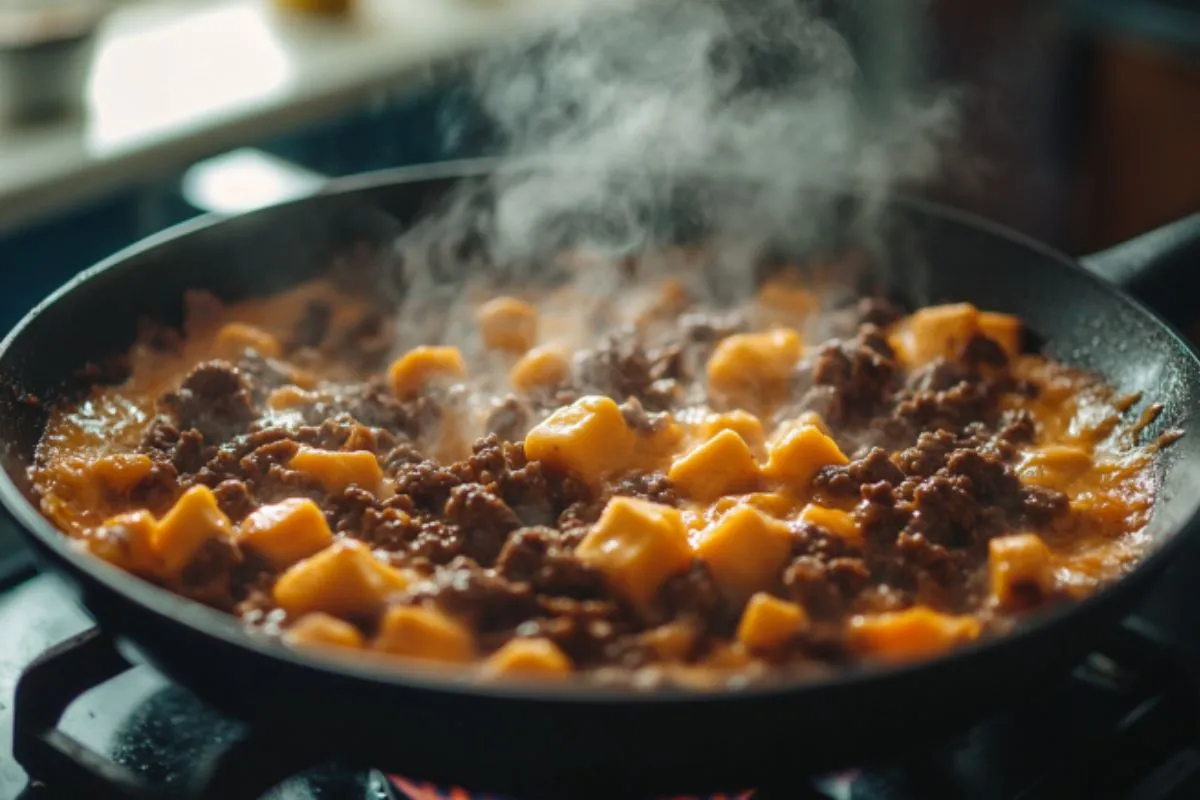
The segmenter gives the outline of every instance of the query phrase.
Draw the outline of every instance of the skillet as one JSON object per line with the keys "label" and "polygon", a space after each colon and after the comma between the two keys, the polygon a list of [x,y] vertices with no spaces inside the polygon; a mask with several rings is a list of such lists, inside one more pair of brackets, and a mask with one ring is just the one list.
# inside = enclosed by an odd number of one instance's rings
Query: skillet
{"label": "skillet", "polygon": [[[1018,315],[1040,336],[1042,350],[1063,362],[1099,373],[1122,392],[1140,392],[1165,408],[1145,436],[1180,427],[1185,433],[1157,462],[1161,488],[1149,532],[1156,544],[1131,573],[1082,602],[1038,616],[1008,636],[984,641],[929,662],[898,668],[865,668],[820,682],[766,686],[714,693],[613,691],[571,686],[480,685],[455,676],[386,669],[298,652],[242,630],[234,619],[130,577],[75,551],[37,509],[26,473],[46,417],[46,404],[70,389],[82,365],[128,349],[142,315],[178,323],[185,289],[206,288],[228,301],[277,291],[323,271],[336,257],[364,244],[382,245],[463,182],[482,181],[499,167],[485,160],[406,168],[336,181],[316,196],[232,218],[202,217],[145,240],[83,273],[30,312],[0,344],[0,502],[48,567],[66,579],[84,606],[132,663],[148,663],[222,712],[250,722],[269,756],[247,761],[234,752],[216,766],[204,796],[234,797],[221,781],[235,777],[264,790],[296,770],[330,758],[438,782],[526,797],[631,797],[787,784],[800,773],[820,772],[874,758],[893,758],[954,732],[984,714],[1029,696],[1076,663],[1111,631],[1196,531],[1200,497],[1200,435],[1193,411],[1200,407],[1200,363],[1191,347],[1161,318],[1114,283],[1179,319],[1200,278],[1200,215],[1080,263],[988,221],[913,199],[892,200],[875,227],[878,251],[892,256],[872,279],[919,304],[959,300]],[[688,200],[728,186],[732,177],[710,174],[681,179],[668,202],[668,234],[677,241],[696,236],[705,224]],[[34,777],[56,766],[20,745],[15,755]],[[854,243],[854,229],[833,227],[829,246]],[[188,796],[180,786],[168,796]]]}

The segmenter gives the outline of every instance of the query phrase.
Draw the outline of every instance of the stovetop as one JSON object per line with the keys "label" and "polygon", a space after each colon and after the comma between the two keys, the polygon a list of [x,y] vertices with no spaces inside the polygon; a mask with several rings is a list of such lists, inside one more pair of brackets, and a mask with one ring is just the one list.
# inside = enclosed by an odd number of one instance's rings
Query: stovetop
{"label": "stovetop", "polygon": [[[1026,701],[906,763],[867,766],[832,776],[797,776],[795,786],[756,793],[753,800],[809,798],[816,800],[922,800],[933,797],[959,797],[989,800],[1033,800],[1084,797],[1126,797],[1144,800],[1200,798],[1200,625],[1192,611],[1193,586],[1200,573],[1200,548],[1193,548],[1175,563],[1136,613],[1069,676],[1033,691]],[[142,797],[184,797],[213,778],[226,762],[253,763],[269,754],[249,740],[245,726],[222,717],[145,666],[129,669],[107,640],[96,632],[56,577],[19,572],[0,588],[0,799],[43,800],[107,796],[86,780],[87,767],[141,783]],[[200,797],[262,797],[271,800],[395,800],[470,799],[467,793],[372,771],[332,765],[287,779],[264,795],[244,794],[238,779]],[[23,669],[21,717],[16,733],[22,763],[36,765],[33,781],[13,756],[15,695]],[[68,706],[59,726],[53,727],[54,706]],[[113,790],[110,797],[135,796]]]}

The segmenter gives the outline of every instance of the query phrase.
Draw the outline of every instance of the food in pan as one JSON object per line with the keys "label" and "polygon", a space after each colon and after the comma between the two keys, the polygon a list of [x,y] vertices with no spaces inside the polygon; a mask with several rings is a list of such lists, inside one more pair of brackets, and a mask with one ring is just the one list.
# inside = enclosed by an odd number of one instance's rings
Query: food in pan
{"label": "food in pan", "polygon": [[225,304],[205,292],[190,292],[182,330],[149,323],[123,361],[98,370],[84,394],[53,409],[31,472],[44,513],[84,550],[142,578],[236,616],[250,628],[344,657],[470,665],[484,675],[558,679],[575,673],[600,683],[716,685],[819,675],[857,665],[928,658],[1005,631],[1030,614],[1084,597],[1144,555],[1155,490],[1152,456],[1162,441],[1139,445],[1133,404],[1096,379],[1026,350],[1021,320],[958,302],[905,312],[881,298],[841,300],[788,270],[771,277],[745,302],[726,308],[703,302],[687,271],[672,276],[627,265],[611,271],[633,282],[616,293],[589,293],[587,280],[554,288],[469,286],[453,300],[390,306],[376,293],[322,278],[271,298]]}

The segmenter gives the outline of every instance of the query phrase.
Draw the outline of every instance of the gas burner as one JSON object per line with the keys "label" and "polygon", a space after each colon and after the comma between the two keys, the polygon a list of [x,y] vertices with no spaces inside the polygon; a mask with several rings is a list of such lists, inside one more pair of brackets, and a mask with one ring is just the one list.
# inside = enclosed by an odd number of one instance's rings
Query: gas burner
{"label": "gas burner", "polygon": [[[982,723],[960,737],[904,763],[866,767],[834,776],[798,776],[794,785],[737,794],[711,795],[711,800],[907,800],[932,797],[976,797],[991,800],[1126,796],[1167,800],[1200,796],[1200,733],[1196,716],[1200,668],[1191,651],[1136,618],[1067,678],[1030,697],[1028,703]],[[71,637],[43,653],[24,669],[17,684],[13,716],[13,754],[30,777],[46,789],[39,797],[138,798],[239,798],[373,798],[377,800],[501,800],[493,795],[431,785],[413,777],[388,776],[356,765],[309,768],[322,762],[319,752],[281,730],[256,730],[224,718],[180,688],[160,680],[150,692],[121,693],[119,684],[144,670],[134,668],[99,630],[93,628]],[[68,731],[69,709],[82,697],[113,690],[118,703],[105,706],[121,719],[108,751],[86,745]]]}

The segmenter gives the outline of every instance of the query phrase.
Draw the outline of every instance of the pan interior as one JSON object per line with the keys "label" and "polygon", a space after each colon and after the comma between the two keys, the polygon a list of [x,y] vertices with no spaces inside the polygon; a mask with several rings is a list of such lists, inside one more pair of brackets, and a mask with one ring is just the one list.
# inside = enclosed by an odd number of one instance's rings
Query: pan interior
{"label": "pan interior", "polygon": [[[37,309],[6,339],[0,357],[0,428],[5,474],[27,503],[36,506],[26,473],[46,419],[45,404],[76,389],[81,367],[125,350],[135,337],[139,316],[179,322],[184,291],[203,287],[227,300],[266,295],[320,273],[336,260],[367,249],[386,254],[395,235],[442,204],[463,176],[417,172],[350,183],[325,195],[219,222],[203,221],[127,251],[84,275]],[[1200,394],[1200,370],[1189,346],[1147,312],[1054,252],[985,222],[914,201],[895,201],[876,218],[865,236],[855,198],[839,196],[836,204],[823,199],[821,208],[836,208],[820,238],[808,237],[801,250],[784,240],[764,244],[779,257],[766,263],[863,250],[873,255],[864,271],[849,277],[855,282],[881,288],[913,305],[961,300],[1020,316],[1041,339],[1044,351],[1055,359],[1097,373],[1123,393],[1141,392],[1143,403],[1163,403],[1164,413],[1142,434],[1149,438],[1176,427],[1185,433],[1157,462],[1161,487],[1149,533],[1161,545],[1196,514],[1200,496],[1187,490],[1200,479],[1200,436],[1192,430],[1191,412]],[[731,197],[754,187],[732,184],[728,178],[699,177],[647,211],[658,242],[691,244],[709,237],[713,222],[692,200],[714,190]],[[576,216],[551,229],[544,245],[549,250],[572,245],[582,233],[595,234],[596,222]],[[59,548],[78,570],[96,571],[88,560]],[[44,520],[32,532],[42,539],[61,538]],[[464,262],[447,264],[442,280],[456,281]],[[22,502],[5,486],[5,503]],[[475,194],[487,203],[486,185]]]}

